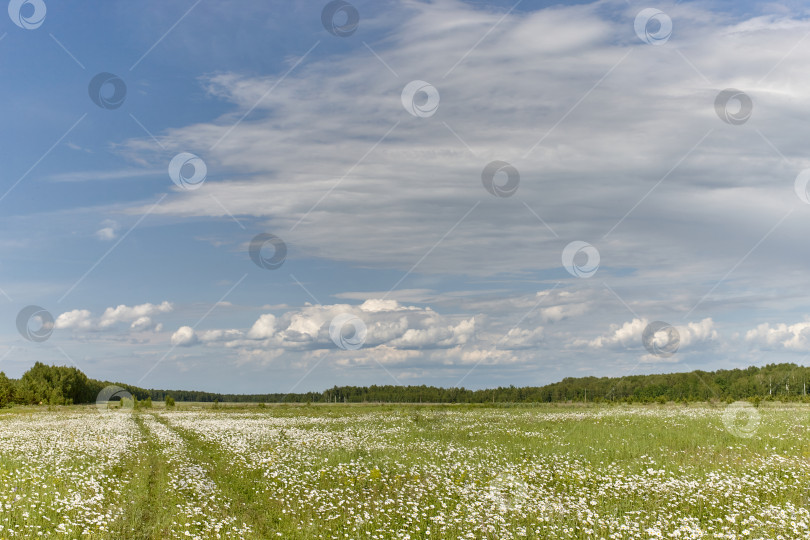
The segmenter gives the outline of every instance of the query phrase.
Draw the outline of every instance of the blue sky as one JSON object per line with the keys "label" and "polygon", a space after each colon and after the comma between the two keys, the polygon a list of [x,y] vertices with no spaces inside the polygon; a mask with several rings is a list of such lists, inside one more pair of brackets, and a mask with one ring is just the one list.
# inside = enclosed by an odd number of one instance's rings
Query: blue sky
{"label": "blue sky", "polygon": [[[321,22],[327,2],[109,2],[81,8],[44,0],[45,18],[38,28],[20,28],[7,16],[0,25],[3,166],[0,181],[0,304],[0,370],[17,377],[35,361],[76,365],[92,377],[154,387],[254,393],[318,390],[338,384],[536,385],[573,376],[723,368],[784,361],[805,363],[810,350],[805,241],[810,209],[796,179],[810,164],[805,146],[810,24],[803,4],[582,2],[351,2],[361,21],[351,36],[332,35]],[[44,307],[56,321],[47,340],[31,342],[17,330],[16,315],[29,304]],[[101,108],[89,97],[89,81],[105,71],[123,80],[127,94],[119,108]],[[287,257],[278,269],[260,268],[249,256],[250,241],[266,232],[285,242]],[[200,157],[208,172],[198,189],[185,189],[169,176],[170,161],[183,152]],[[663,16],[673,30],[654,45],[633,26],[649,7],[659,10],[644,28],[655,35]],[[670,333],[658,333],[644,346],[644,329],[654,321],[666,321],[678,331],[677,353],[666,354]],[[715,98],[726,88],[736,88],[754,108],[740,111],[737,99],[716,111]],[[332,328],[346,319],[363,328],[354,338]],[[503,196],[508,169],[520,175],[514,192]],[[587,247],[566,264],[562,257],[568,245]],[[494,161],[496,170],[488,191],[481,173]],[[36,18],[36,2],[21,5],[23,17]],[[402,96],[411,82],[429,93]]]}

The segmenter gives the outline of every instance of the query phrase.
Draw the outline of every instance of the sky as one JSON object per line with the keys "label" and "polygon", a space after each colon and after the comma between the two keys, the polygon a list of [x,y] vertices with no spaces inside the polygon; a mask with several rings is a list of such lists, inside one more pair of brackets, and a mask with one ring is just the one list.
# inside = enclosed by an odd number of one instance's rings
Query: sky
{"label": "sky", "polygon": [[17,378],[35,362],[76,366],[93,378],[150,387],[246,393],[321,391],[334,385],[417,384],[474,388],[540,385],[571,377],[724,369],[780,362],[810,363],[809,203],[810,9],[802,2],[507,2],[421,1],[249,2],[194,0],[93,3],[82,7],[47,0],[12,0],[0,23],[0,110],[0,371]]}

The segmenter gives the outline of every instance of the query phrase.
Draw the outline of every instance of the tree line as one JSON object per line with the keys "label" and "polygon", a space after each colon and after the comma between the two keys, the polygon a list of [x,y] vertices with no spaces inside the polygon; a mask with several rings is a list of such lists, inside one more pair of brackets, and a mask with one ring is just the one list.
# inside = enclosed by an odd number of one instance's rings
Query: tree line
{"label": "tree line", "polygon": [[122,387],[139,400],[252,403],[350,403],[373,402],[405,403],[572,402],[642,402],[693,401],[755,399],[801,400],[808,401],[807,386],[810,381],[810,368],[791,364],[777,364],[739,369],[615,377],[594,377],[566,378],[556,383],[532,387],[504,387],[476,390],[427,386],[374,385],[370,386],[337,386],[321,392],[249,394],[228,394],[183,390],[144,389],[130,385],[92,379],[74,367],[48,365],[38,362],[18,379],[10,379],[0,371],[0,408],[12,404],[50,404],[55,405],[93,403],[103,388],[112,384]]}

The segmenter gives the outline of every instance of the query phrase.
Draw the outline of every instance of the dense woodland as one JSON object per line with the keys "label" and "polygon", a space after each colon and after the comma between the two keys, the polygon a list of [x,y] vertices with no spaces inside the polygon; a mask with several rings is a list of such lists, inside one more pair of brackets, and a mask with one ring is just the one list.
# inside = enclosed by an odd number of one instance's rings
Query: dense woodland
{"label": "dense woodland", "polygon": [[810,368],[789,364],[774,364],[743,369],[648,375],[635,375],[615,378],[603,377],[566,378],[559,382],[539,387],[501,387],[483,390],[426,386],[381,386],[359,387],[352,386],[334,387],[323,392],[255,394],[223,394],[183,390],[155,390],[91,379],[74,367],[50,366],[38,362],[19,379],[9,379],[0,371],[0,407],[16,404],[49,404],[54,405],[92,403],[105,386],[115,384],[127,390],[137,399],[163,401],[169,396],[176,401],[266,403],[291,402],[306,403],[322,403],[399,402],[403,403],[580,402],[650,402],[761,399],[810,401],[807,395],[807,385],[810,381]]}

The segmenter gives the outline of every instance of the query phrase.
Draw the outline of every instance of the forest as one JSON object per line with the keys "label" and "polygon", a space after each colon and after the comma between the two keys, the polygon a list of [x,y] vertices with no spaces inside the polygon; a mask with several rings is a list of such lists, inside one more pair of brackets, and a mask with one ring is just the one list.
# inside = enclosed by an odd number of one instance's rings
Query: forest
{"label": "forest", "polygon": [[474,390],[455,387],[377,385],[367,386],[337,386],[321,392],[250,394],[226,394],[186,390],[145,389],[126,384],[91,379],[75,367],[51,366],[38,362],[18,379],[10,379],[0,371],[0,407],[16,404],[43,404],[56,405],[93,403],[104,387],[114,384],[128,390],[136,399],[162,401],[169,397],[182,402],[291,403],[351,403],[374,402],[406,403],[496,403],[571,402],[680,402],[747,399],[752,400],[810,401],[807,395],[807,383],[810,378],[810,368],[791,364],[777,364],[741,369],[611,377],[566,378],[558,382],[542,386],[517,387],[513,386]]}

